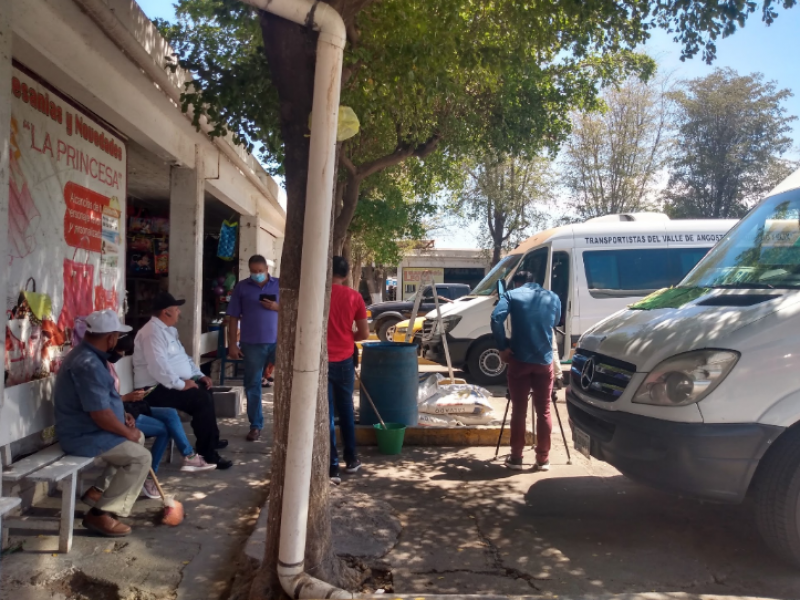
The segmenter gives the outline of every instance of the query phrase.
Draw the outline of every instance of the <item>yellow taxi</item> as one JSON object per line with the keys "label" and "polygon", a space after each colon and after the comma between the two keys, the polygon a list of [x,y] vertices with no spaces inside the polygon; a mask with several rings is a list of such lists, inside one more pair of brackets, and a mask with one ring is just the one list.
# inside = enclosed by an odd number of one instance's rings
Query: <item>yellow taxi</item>
{"label": "yellow taxi", "polygon": [[[406,335],[410,320],[408,319],[396,324],[392,338],[391,338],[393,342],[405,342]],[[414,342],[417,335],[421,335],[423,324],[425,317],[419,317],[415,320],[413,328],[411,341]]]}

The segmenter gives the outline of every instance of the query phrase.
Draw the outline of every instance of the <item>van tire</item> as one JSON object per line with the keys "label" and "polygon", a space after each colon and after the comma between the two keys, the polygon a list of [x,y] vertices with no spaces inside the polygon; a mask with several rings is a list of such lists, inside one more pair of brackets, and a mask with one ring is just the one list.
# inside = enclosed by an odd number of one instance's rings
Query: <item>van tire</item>
{"label": "van tire", "polygon": [[764,458],[757,477],[755,499],[757,524],[761,536],[772,551],[785,561],[800,568],[800,430],[794,428],[781,435]]}
{"label": "van tire", "polygon": [[499,361],[499,352],[495,343],[491,338],[485,338],[476,342],[472,347],[469,352],[467,360],[467,371],[475,382],[481,385],[501,385],[507,382],[506,374],[507,366],[500,361],[502,368],[494,374],[492,368],[495,364],[495,360]]}
{"label": "van tire", "polygon": [[378,337],[381,341],[385,342],[389,342],[393,341],[393,337],[396,326],[402,320],[398,319],[389,317],[383,320],[380,324],[378,331]]}

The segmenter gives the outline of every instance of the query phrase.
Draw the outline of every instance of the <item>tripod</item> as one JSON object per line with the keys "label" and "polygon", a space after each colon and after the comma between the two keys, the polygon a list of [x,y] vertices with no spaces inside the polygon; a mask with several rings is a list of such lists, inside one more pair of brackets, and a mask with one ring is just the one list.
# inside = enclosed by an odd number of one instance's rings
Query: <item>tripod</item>
{"label": "tripod", "polygon": [[[553,409],[556,414],[563,441],[567,454],[568,459],[567,464],[570,465],[572,464],[570,451],[567,442],[563,426],[557,406],[557,391],[554,389],[551,394]],[[496,460],[498,458],[499,450],[507,419],[511,400],[509,389],[507,387],[506,394],[507,402],[501,427],[497,442],[495,454],[492,460]],[[532,392],[529,396],[529,400],[532,406],[533,405]],[[535,410],[533,406],[531,410]]]}

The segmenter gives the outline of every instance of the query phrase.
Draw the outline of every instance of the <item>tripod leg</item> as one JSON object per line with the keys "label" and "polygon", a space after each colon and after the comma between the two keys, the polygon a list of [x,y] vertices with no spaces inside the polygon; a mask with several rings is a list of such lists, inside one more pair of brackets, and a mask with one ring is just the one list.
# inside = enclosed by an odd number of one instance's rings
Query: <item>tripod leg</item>
{"label": "tripod leg", "polygon": [[507,404],[505,410],[504,417],[502,423],[500,432],[497,443],[495,455],[493,460],[496,460],[498,456],[502,438],[509,410],[510,402],[510,395],[507,400]]}
{"label": "tripod leg", "polygon": [[554,412],[556,413],[557,418],[561,432],[562,437],[568,458],[567,464],[570,465],[572,464],[571,460],[571,456],[569,448],[560,416],[556,401],[557,395],[554,390],[552,396],[552,400]]}

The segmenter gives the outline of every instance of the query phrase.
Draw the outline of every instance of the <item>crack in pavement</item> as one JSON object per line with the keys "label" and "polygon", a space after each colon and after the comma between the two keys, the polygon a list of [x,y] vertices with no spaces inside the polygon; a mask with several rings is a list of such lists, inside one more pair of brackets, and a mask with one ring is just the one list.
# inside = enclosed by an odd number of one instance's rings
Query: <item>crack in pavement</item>
{"label": "crack in pavement", "polygon": [[472,511],[471,515],[475,523],[475,528],[481,541],[487,549],[487,552],[496,569],[505,573],[505,576],[511,579],[522,579],[534,590],[541,591],[541,588],[536,585],[533,581],[546,581],[550,578],[537,578],[532,575],[514,567],[510,567],[505,565],[499,549],[489,537],[482,530],[479,523],[479,516]]}

